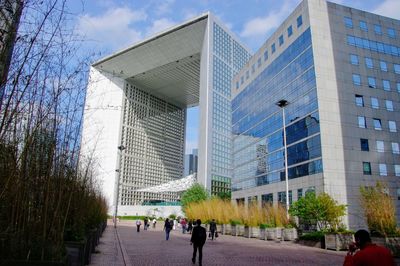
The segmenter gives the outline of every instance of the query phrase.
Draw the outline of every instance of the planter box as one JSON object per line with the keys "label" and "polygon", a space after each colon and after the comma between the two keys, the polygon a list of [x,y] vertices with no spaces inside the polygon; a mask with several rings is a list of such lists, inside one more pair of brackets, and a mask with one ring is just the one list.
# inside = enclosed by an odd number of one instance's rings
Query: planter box
{"label": "planter box", "polygon": [[258,227],[250,227],[251,231],[250,229],[250,237],[253,238],[259,238],[260,234],[260,228]]}
{"label": "planter box", "polygon": [[81,240],[83,241],[68,241],[64,242],[66,249],[68,264],[71,266],[84,266],[85,264],[86,244],[86,240]]}
{"label": "planter box", "polygon": [[269,240],[277,240],[281,239],[282,235],[282,228],[276,227],[278,228],[266,228],[266,239]]}
{"label": "planter box", "polygon": [[250,238],[251,236],[252,227],[246,226],[244,228],[244,232],[243,236],[247,238]]}
{"label": "planter box", "polygon": [[221,226],[221,233],[225,235],[231,235],[232,229],[231,230],[231,225],[229,224],[224,224],[222,225]]}
{"label": "planter box", "polygon": [[286,241],[293,241],[298,238],[297,228],[284,228],[282,231],[282,239]]}
{"label": "planter box", "polygon": [[244,236],[245,226],[243,225],[239,225],[235,226],[237,227],[237,236]]}
{"label": "planter box", "polygon": [[389,249],[394,257],[400,257],[400,237],[387,237],[389,238],[381,237],[371,237],[372,243],[379,245],[384,246]]}
{"label": "planter box", "polygon": [[259,239],[262,240],[267,240],[266,237],[266,229],[264,228],[261,229],[260,227],[259,232]]}
{"label": "planter box", "polygon": [[302,245],[311,247],[320,248],[325,248],[325,247],[321,242],[321,241],[305,240],[299,240],[297,241],[296,242],[296,243]]}
{"label": "planter box", "polygon": [[238,226],[236,225],[231,225],[231,235],[233,236],[237,236],[238,234]]}
{"label": "planter box", "polygon": [[354,242],[354,238],[353,234],[325,234],[325,249],[330,249],[338,251],[341,250],[347,250],[350,243]]}

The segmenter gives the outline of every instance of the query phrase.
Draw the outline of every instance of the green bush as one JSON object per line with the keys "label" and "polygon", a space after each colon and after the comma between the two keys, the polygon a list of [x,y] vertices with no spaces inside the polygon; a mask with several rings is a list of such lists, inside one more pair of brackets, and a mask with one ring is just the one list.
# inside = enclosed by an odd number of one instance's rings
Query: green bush
{"label": "green bush", "polygon": [[300,240],[318,241],[320,241],[324,238],[325,232],[321,231],[317,231],[315,232],[307,233],[300,236],[299,239]]}
{"label": "green bush", "polygon": [[230,220],[230,224],[233,226],[242,224],[243,223],[239,220]]}

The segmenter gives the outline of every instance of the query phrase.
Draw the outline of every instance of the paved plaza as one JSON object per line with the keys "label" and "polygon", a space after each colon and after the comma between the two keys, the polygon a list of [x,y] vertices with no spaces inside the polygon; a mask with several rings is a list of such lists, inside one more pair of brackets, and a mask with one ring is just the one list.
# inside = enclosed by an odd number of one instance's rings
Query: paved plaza
{"label": "paved plaza", "polygon": [[[159,221],[156,229],[151,228],[147,231],[136,232],[136,227],[133,221],[121,221],[116,231],[110,222],[102,237],[96,253],[92,255],[92,261],[90,265],[96,266],[111,265],[187,265],[193,265],[191,261],[192,251],[192,247],[190,244],[190,235],[177,230],[171,232],[170,240],[166,241],[161,222]],[[207,241],[203,249],[203,265],[253,265],[342,265],[346,252],[337,252],[303,246],[289,242],[277,242],[220,235],[217,240],[213,241],[207,239]]]}

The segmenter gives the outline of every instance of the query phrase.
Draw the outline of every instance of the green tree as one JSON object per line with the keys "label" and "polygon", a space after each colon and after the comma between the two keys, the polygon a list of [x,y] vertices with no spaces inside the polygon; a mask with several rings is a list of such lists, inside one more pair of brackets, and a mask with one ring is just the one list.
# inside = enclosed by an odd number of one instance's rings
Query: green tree
{"label": "green tree", "polygon": [[326,193],[322,193],[317,196],[314,192],[310,192],[304,197],[295,202],[289,210],[289,213],[293,216],[297,216],[302,223],[312,225],[316,225],[318,229],[322,230],[327,229],[338,230],[340,223],[340,218],[345,215],[346,205],[339,205],[330,195]]}
{"label": "green tree", "polygon": [[219,192],[217,193],[217,197],[223,200],[230,200],[231,198],[231,193],[230,191],[228,192]]}
{"label": "green tree", "polygon": [[200,202],[205,200],[209,197],[208,193],[205,188],[201,185],[197,183],[193,185],[187,190],[187,191],[183,193],[181,197],[181,201],[183,209],[191,203],[196,202]]}

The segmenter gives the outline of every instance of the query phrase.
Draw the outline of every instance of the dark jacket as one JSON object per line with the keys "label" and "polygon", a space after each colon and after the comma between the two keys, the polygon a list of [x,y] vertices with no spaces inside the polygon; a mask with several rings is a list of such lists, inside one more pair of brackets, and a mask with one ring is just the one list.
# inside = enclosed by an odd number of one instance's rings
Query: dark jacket
{"label": "dark jacket", "polygon": [[207,237],[206,229],[204,227],[200,226],[195,226],[193,229],[191,237],[191,242],[195,244],[200,246],[204,245],[205,242]]}
{"label": "dark jacket", "polygon": [[172,228],[172,227],[169,221],[165,221],[164,228],[166,231],[170,231]]}
{"label": "dark jacket", "polygon": [[210,231],[212,231],[213,232],[217,230],[217,227],[215,222],[211,221],[209,227]]}

